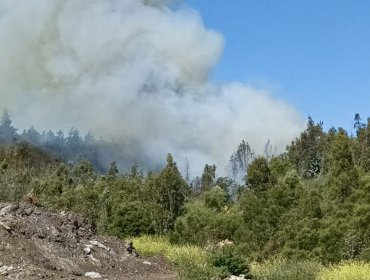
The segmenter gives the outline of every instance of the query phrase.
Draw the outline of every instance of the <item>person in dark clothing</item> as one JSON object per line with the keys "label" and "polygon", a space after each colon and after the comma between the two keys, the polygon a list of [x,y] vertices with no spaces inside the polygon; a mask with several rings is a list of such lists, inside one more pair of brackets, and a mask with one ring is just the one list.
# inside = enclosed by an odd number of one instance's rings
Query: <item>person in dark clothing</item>
{"label": "person in dark clothing", "polygon": [[126,248],[128,253],[133,255],[137,257],[138,257],[138,253],[136,251],[135,246],[134,248],[133,243],[131,240],[128,244],[127,248]]}

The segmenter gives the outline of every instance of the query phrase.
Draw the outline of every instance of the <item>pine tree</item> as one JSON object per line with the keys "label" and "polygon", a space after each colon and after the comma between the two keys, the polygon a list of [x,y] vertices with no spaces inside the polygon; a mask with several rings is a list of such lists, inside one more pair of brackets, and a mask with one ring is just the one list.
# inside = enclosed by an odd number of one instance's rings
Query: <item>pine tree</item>
{"label": "pine tree", "polygon": [[246,141],[243,140],[239,145],[236,151],[234,152],[229,161],[230,163],[231,173],[231,177],[238,182],[242,181],[246,173],[246,170],[251,161],[254,159],[254,152]]}
{"label": "pine tree", "polygon": [[216,166],[214,165],[210,165],[206,164],[204,168],[203,175],[202,173],[201,180],[201,191],[203,192],[211,189],[214,184],[214,183],[216,176]]}
{"label": "pine tree", "polygon": [[0,144],[7,145],[9,145],[17,141],[17,132],[16,134],[17,129],[15,129],[12,125],[12,121],[8,112],[6,108],[3,112],[0,123]]}
{"label": "pine tree", "polygon": [[366,127],[366,125],[360,121],[362,120],[359,113],[356,113],[354,119],[354,123],[353,128],[357,130],[356,131],[357,137],[360,134],[362,129]]}

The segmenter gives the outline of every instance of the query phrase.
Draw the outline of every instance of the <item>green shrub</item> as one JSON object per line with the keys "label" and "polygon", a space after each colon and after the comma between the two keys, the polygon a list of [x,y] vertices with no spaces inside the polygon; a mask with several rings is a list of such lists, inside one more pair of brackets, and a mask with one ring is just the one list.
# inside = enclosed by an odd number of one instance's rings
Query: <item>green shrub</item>
{"label": "green shrub", "polygon": [[234,246],[227,245],[215,251],[212,257],[212,265],[220,270],[221,277],[224,278],[231,275],[239,275],[243,274],[248,276],[250,268],[246,262],[246,260],[236,253]]}

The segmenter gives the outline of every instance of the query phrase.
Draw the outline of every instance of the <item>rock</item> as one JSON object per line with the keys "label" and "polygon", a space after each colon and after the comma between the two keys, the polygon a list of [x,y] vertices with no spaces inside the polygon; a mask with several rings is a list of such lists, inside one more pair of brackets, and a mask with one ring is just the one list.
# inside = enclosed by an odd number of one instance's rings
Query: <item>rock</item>
{"label": "rock", "polygon": [[43,239],[47,238],[46,237],[45,233],[43,233],[41,229],[37,229],[37,232],[34,234],[33,235],[34,238]]}
{"label": "rock", "polygon": [[0,269],[0,275],[5,276],[7,276],[14,268],[11,266],[7,266],[3,265]]}
{"label": "rock", "polygon": [[91,254],[91,248],[89,247],[85,247],[84,249],[84,253],[88,255]]}
{"label": "rock", "polygon": [[0,251],[2,251],[11,250],[12,248],[12,247],[9,243],[5,243],[3,241],[0,245]]}
{"label": "rock", "polygon": [[246,280],[245,275],[241,274],[243,275],[236,276],[234,275],[230,276],[224,280]]}
{"label": "rock", "polygon": [[147,261],[143,261],[143,264],[150,265],[151,265],[151,262]]}
{"label": "rock", "polygon": [[80,216],[77,216],[76,220],[79,227],[83,226],[86,222],[84,217]]}
{"label": "rock", "polygon": [[28,216],[29,216],[33,213],[33,209],[31,207],[29,208],[24,209],[24,214]]}
{"label": "rock", "polygon": [[101,263],[98,259],[94,258],[91,254],[87,256],[89,257],[89,259],[91,262],[92,263],[97,266],[100,266],[101,268]]}
{"label": "rock", "polygon": [[75,276],[83,276],[83,273],[79,271],[74,271],[71,273]]}
{"label": "rock", "polygon": [[226,239],[222,241],[220,241],[217,245],[218,247],[222,247],[226,245],[226,246],[231,245],[233,245],[233,241],[228,240],[230,239]]}
{"label": "rock", "polygon": [[11,227],[0,221],[0,226],[4,228],[6,228],[4,229],[10,233],[11,233]]}
{"label": "rock", "polygon": [[68,221],[73,221],[74,217],[75,216],[71,213],[70,212],[67,216]]}
{"label": "rock", "polygon": [[0,267],[1,267],[5,264],[3,262],[0,262]]}
{"label": "rock", "polygon": [[108,251],[109,249],[110,248],[97,241],[93,240],[88,242],[92,243],[91,244],[100,248],[104,249]]}
{"label": "rock", "polygon": [[85,275],[87,277],[89,277],[93,279],[98,279],[102,277],[99,273],[95,272],[86,272]]}
{"label": "rock", "polygon": [[19,207],[19,205],[17,204],[11,204],[5,207],[0,210],[0,216],[3,216],[9,213],[16,211]]}

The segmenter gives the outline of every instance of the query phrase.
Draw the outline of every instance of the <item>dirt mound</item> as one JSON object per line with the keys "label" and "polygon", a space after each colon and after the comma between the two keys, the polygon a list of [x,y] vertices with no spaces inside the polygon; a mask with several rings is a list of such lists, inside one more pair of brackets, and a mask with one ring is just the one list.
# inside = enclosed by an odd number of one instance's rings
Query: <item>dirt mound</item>
{"label": "dirt mound", "polygon": [[126,244],[117,238],[97,236],[88,221],[82,217],[71,213],[51,211],[26,203],[15,204],[9,203],[0,203],[0,279],[27,279],[31,280],[38,279],[176,279],[176,275],[161,257],[145,259],[131,255],[126,251]]}

